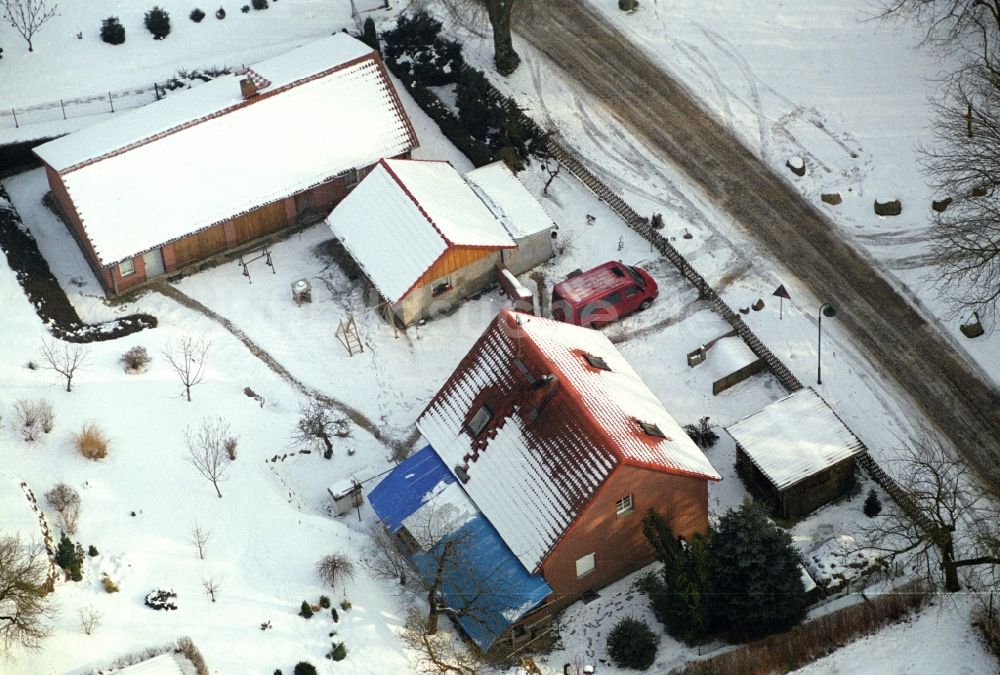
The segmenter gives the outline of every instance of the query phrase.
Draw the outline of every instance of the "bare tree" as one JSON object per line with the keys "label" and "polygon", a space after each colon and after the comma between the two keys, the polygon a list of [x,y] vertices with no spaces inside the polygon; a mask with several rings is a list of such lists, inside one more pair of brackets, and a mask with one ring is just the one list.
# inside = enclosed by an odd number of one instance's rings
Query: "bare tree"
{"label": "bare tree", "polygon": [[410,607],[401,636],[404,643],[411,650],[414,660],[412,664],[415,670],[422,673],[454,673],[459,675],[474,674],[482,667],[482,659],[480,655],[461,641],[459,637],[446,633],[429,632],[428,619],[414,607]]}
{"label": "bare tree", "polygon": [[42,355],[49,368],[60,374],[66,380],[66,391],[71,392],[72,381],[77,370],[89,363],[89,350],[84,344],[72,343],[45,338],[42,342]]}
{"label": "bare tree", "polygon": [[86,605],[88,606],[79,608],[78,613],[80,621],[81,629],[86,635],[90,635],[100,626],[103,614],[91,605]]}
{"label": "bare tree", "polygon": [[948,295],[956,312],[980,312],[987,316],[996,317],[1000,303],[1000,76],[984,66],[968,70],[966,77],[954,87],[952,97],[936,103],[934,144],[921,148],[921,162],[933,186],[940,194],[950,196],[953,202],[943,211],[935,215],[932,240],[942,290]]}
{"label": "bare tree", "polygon": [[318,561],[316,565],[316,573],[322,582],[334,588],[338,582],[344,583],[348,580],[352,580],[354,576],[354,564],[346,555],[337,553],[325,556]]}
{"label": "bare tree", "polygon": [[47,587],[48,560],[42,545],[34,544],[26,546],[18,536],[0,536],[0,651],[7,652],[16,645],[31,649],[37,648],[50,633],[48,621],[55,615],[45,597],[49,591]]}
{"label": "bare tree", "polygon": [[1000,510],[990,504],[984,493],[976,484],[974,475],[954,458],[938,439],[926,436],[920,443],[905,451],[898,483],[908,495],[915,509],[911,514],[893,508],[870,520],[863,530],[861,548],[877,555],[889,562],[902,562],[917,571],[931,584],[952,592],[960,590],[959,570],[966,567],[984,567],[987,573],[994,576],[1000,564]]}
{"label": "bare tree", "polygon": [[886,0],[877,11],[876,18],[885,21],[905,21],[913,24],[924,33],[923,44],[946,54],[962,53],[964,62],[973,63],[977,62],[992,64],[996,59],[997,38],[1000,33],[1000,0]]}
{"label": "bare tree", "polygon": [[19,432],[24,440],[30,442],[37,440],[41,433],[49,434],[52,430],[54,425],[54,415],[51,403],[43,399],[20,399],[14,403],[14,415]]}
{"label": "bare tree", "polygon": [[50,9],[44,0],[0,0],[0,17],[14,28],[28,44],[29,52],[33,52],[32,39],[41,26],[55,16],[59,5],[53,5]]}
{"label": "bare tree", "polygon": [[411,569],[411,565],[394,540],[392,535],[379,521],[375,521],[372,526],[370,539],[361,559],[362,564],[376,577],[387,580],[396,580],[401,585],[406,586]]}
{"label": "bare tree", "polygon": [[162,353],[164,357],[180,378],[183,385],[187,401],[191,401],[191,388],[202,382],[205,373],[206,359],[211,343],[207,338],[203,337],[196,339],[190,336],[185,336],[179,340],[177,344],[169,343]]}
{"label": "bare tree", "polygon": [[210,482],[216,490],[218,497],[223,498],[218,484],[227,479],[226,473],[232,461],[226,449],[226,442],[231,437],[229,424],[221,418],[205,418],[195,433],[189,427],[184,434],[188,450],[187,460],[198,470],[200,474]]}
{"label": "bare tree", "polygon": [[220,591],[223,579],[224,577],[210,576],[208,577],[203,577],[203,587],[206,593],[210,595],[212,603],[216,602],[216,594]]}
{"label": "bare tree", "polygon": [[76,534],[81,510],[81,500],[78,492],[64,482],[60,482],[44,494],[47,503],[57,514],[56,522],[60,529],[71,535]]}
{"label": "bare tree", "polygon": [[190,534],[190,540],[192,544],[194,544],[198,552],[200,558],[204,561],[207,543],[211,536],[211,532],[208,530],[202,529],[198,523],[195,523]]}
{"label": "bare tree", "polygon": [[[407,519],[407,526],[402,537],[386,534],[373,540],[365,556],[365,565],[378,576],[385,578],[403,578],[399,571],[405,559],[414,573],[408,578],[426,599],[429,607],[425,629],[431,634],[436,633],[440,615],[483,623],[487,623],[489,600],[508,595],[507,586],[500,577],[500,565],[477,575],[473,584],[448,584],[447,598],[444,592],[448,580],[460,577],[472,569],[482,572],[482,560],[475,558],[471,534],[460,529],[461,519],[449,503],[438,504],[431,502]],[[416,553],[423,558],[420,571],[411,564]],[[402,550],[401,545],[413,550]]]}
{"label": "bare tree", "polygon": [[344,438],[350,436],[350,429],[348,419],[343,416],[335,416],[329,407],[320,401],[312,399],[307,403],[300,404],[300,416],[292,436],[293,440],[323,448],[323,456],[327,459],[331,459],[333,452],[333,445],[332,438],[337,437]]}
{"label": "bare tree", "polygon": [[528,4],[528,0],[442,0],[445,7],[455,20],[471,30],[476,31],[488,21],[492,31],[494,47],[494,61],[498,73],[505,76],[514,72],[520,63],[520,58],[513,47],[511,31],[511,18],[515,6]]}

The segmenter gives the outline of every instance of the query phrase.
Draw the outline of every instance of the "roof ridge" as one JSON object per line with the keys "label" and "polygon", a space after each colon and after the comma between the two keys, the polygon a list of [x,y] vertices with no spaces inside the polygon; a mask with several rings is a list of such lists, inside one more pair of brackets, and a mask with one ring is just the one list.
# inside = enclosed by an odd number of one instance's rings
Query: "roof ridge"
{"label": "roof ridge", "polygon": [[111,158],[157,141],[184,130],[233,112],[264,100],[293,88],[321,78],[343,69],[360,64],[367,60],[377,61],[377,53],[373,50],[367,54],[341,63],[309,76],[293,81],[269,91],[261,93],[249,99],[243,99],[231,105],[204,116],[199,117],[177,125],[135,141],[116,149],[75,164],[58,171],[58,175],[63,176],[106,159]]}
{"label": "roof ridge", "polygon": [[[389,165],[387,159],[383,158],[379,162],[403,191],[405,195],[409,198],[437,233],[448,246],[456,245],[445,235],[406,185],[399,176]],[[401,162],[418,161],[420,160],[391,160],[394,162]],[[450,163],[444,162],[450,166]]]}

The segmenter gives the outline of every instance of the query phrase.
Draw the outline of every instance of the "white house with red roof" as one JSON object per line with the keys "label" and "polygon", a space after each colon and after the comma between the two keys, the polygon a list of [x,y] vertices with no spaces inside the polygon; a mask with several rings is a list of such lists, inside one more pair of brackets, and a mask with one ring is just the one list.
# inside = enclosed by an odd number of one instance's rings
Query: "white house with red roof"
{"label": "white house with red roof", "polygon": [[237,72],[168,96],[162,100],[40,146],[34,150],[44,162],[53,196],[109,296],[156,277],[178,271],[228,249],[238,248],[291,225],[322,219],[381,158],[406,156],[418,145],[416,136],[378,54],[363,43],[341,32]]}
{"label": "white house with red roof", "polygon": [[553,589],[547,608],[552,611],[651,562],[655,554],[642,533],[642,516],[652,508],[664,516],[675,534],[686,538],[708,531],[708,483],[722,477],[609,340],[598,331],[503,309],[416,421],[419,431],[477,508],[528,573],[542,578]]}
{"label": "white house with red roof", "polygon": [[[531,255],[535,265],[552,256],[549,240],[554,225],[528,191],[504,164],[491,165],[488,175],[477,169],[464,177],[446,161],[388,160],[382,160],[352,193],[328,215],[327,224],[377,292],[405,325],[444,310],[496,281],[498,265],[505,265],[509,255],[517,253],[518,241],[540,234],[545,243],[544,256]],[[523,271],[526,257],[516,259],[517,272]]]}

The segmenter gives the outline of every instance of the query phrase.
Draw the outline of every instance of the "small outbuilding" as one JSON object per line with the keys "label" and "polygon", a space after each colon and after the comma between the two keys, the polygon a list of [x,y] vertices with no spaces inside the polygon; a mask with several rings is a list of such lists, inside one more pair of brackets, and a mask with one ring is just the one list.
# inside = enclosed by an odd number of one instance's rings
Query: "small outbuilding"
{"label": "small outbuilding", "polygon": [[855,457],[866,450],[864,445],[820,396],[811,388],[805,388],[775,402],[727,427],[727,431],[737,443],[737,470],[752,492],[771,503],[776,513],[786,518],[802,516],[835,499],[848,491],[854,480]]}
{"label": "small outbuilding", "polygon": [[516,248],[502,251],[502,263],[513,275],[520,275],[542,264],[554,256],[554,240],[558,237],[557,227],[541,205],[502,160],[468,172],[464,178],[516,242]]}

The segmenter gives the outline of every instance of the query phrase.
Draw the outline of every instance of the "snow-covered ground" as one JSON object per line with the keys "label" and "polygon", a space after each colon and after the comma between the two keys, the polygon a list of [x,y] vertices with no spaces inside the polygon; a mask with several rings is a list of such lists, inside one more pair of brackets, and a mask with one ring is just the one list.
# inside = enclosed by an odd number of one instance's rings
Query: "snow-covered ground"
{"label": "snow-covered ground", "polygon": [[[234,323],[299,381],[358,409],[382,431],[384,443],[356,428],[328,462],[290,442],[302,396],[219,324],[154,292],[130,304],[110,306],[65,228],[39,202],[48,186],[40,170],[5,180],[6,188],[83,318],[93,321],[141,310],[159,317],[158,329],[90,347],[90,363],[68,395],[50,372],[28,370],[45,332],[3,260],[0,271],[5,358],[0,365],[0,414],[6,422],[15,399],[44,396],[56,406],[56,429],[39,444],[27,445],[5,424],[0,436],[3,470],[26,480],[39,495],[61,479],[79,489],[84,500],[79,539],[101,551],[85,565],[85,582],[60,584],[54,598],[61,612],[54,635],[41,652],[16,655],[9,672],[88,672],[124,653],[191,635],[215,673],[271,671],[305,659],[334,670],[322,657],[332,640],[345,640],[350,654],[336,672],[409,672],[397,635],[404,614],[395,589],[374,581],[363,570],[335,593],[318,585],[311,568],[321,555],[342,551],[357,560],[372,513],[333,519],[327,514],[326,486],[349,476],[372,480],[391,466],[389,441],[409,438],[415,417],[505,301],[493,293],[463,304],[457,312],[397,337],[328,256],[330,231],[317,224],[273,247],[274,274],[258,260],[249,283],[234,263],[181,280],[177,288]],[[864,234],[894,235],[896,246],[868,249],[887,264],[906,244],[918,251],[926,218],[889,223],[868,215],[870,197],[891,178],[906,204],[930,199],[913,165],[912,141],[926,135],[928,76],[936,65],[913,47],[914,35],[856,22],[863,2],[820,8],[805,2],[662,3],[651,0],[631,17],[608,10],[645,47],[686,79],[746,140],[779,168],[791,153],[804,158],[811,171],[801,181],[807,196],[838,189],[846,200],[833,215],[866,246]],[[673,242],[734,306],[745,307],[761,296],[768,304],[746,320],[806,383],[816,365],[814,308],[819,305],[761,256],[730,221],[670,167],[663,164],[528,48],[518,44],[525,65],[505,83],[540,121],[555,128],[642,212],[662,212]],[[189,22],[187,8],[171,5],[175,32],[157,43],[141,27],[141,10],[101,2],[69,7],[40,33],[34,54],[23,53],[8,27],[0,27],[0,108],[135,86],[171,75],[174,69],[257,61],[345,26],[353,29],[349,4],[282,0],[245,16],[233,5],[224,21]],[[540,197],[545,176],[537,165],[521,176],[559,225],[564,252],[541,270],[548,283],[613,257],[646,265],[663,290],[650,310],[604,329],[680,423],[706,415],[724,426],[785,395],[771,375],[759,375],[713,398],[708,370],[687,367],[684,355],[728,328],[650,247],[565,173]],[[895,646],[880,660],[865,661],[865,649],[850,647],[811,667],[810,672],[987,672],[994,663],[970,630],[962,604],[949,604],[873,638]],[[834,320],[824,326],[824,396],[881,462],[893,459],[898,442],[916,433],[913,410],[843,341]],[[561,649],[540,660],[547,672],[561,672],[563,663],[598,661],[611,618],[627,612],[653,619],[627,579],[603,591],[601,600],[566,611]],[[222,500],[185,460],[184,430],[221,414],[241,439]],[[854,533],[864,495],[821,510],[791,530],[802,553],[827,561],[830,539]],[[187,403],[160,350],[184,335],[211,337],[208,377]],[[741,503],[746,494],[734,471],[734,443],[725,434],[708,456],[725,479],[709,489],[713,513]],[[415,157],[450,160],[462,172],[471,166],[402,92],[422,145]],[[111,452],[102,462],[87,462],[72,449],[69,434],[93,419],[111,436]],[[349,597],[354,607],[335,626],[329,616],[296,617],[300,601],[323,594]],[[129,33],[124,47],[112,48],[94,37],[100,18],[117,11]],[[367,348],[352,358],[334,336],[339,320],[354,315]],[[148,373],[125,375],[117,357],[139,343],[155,357]],[[142,606],[142,596],[157,586],[177,591],[179,611],[161,614]],[[656,668],[678,666],[698,653],[665,638]],[[94,636],[81,633],[76,610],[91,605],[105,614]],[[195,522],[213,533],[204,562],[187,539]],[[289,285],[301,277],[312,281],[314,303],[296,307]],[[770,293],[780,282],[793,293],[780,319]],[[224,579],[214,605],[201,589],[204,576]],[[489,62],[489,42],[470,41],[467,58]],[[110,596],[99,585],[102,571],[116,579],[122,591]],[[861,66],[884,60],[892,88],[882,88],[879,70]],[[922,662],[905,653],[908,641],[922,641]],[[982,364],[993,338],[972,344]],[[931,306],[926,284],[911,282],[920,299]],[[263,396],[264,406],[242,394],[246,386]],[[94,24],[82,41],[74,34]]]}

